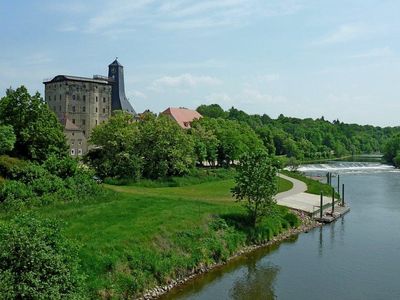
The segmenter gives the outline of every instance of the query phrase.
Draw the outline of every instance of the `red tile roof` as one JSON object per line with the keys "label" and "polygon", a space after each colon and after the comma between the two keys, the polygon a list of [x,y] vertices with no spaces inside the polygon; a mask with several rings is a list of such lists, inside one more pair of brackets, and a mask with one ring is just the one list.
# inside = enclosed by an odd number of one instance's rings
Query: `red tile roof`
{"label": "red tile roof", "polygon": [[174,108],[170,107],[161,113],[167,115],[168,115],[176,121],[182,128],[186,129],[191,127],[190,125],[195,119],[199,119],[203,116],[196,111],[185,108]]}

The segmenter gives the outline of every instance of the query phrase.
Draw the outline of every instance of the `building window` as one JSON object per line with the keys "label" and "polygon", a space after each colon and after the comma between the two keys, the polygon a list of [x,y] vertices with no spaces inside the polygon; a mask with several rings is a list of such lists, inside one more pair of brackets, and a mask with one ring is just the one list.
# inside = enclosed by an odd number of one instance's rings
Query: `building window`
{"label": "building window", "polygon": [[72,106],[72,112],[76,112],[76,110],[75,106]]}
{"label": "building window", "polygon": [[95,121],[95,125],[97,126],[98,125],[98,121],[96,119]]}
{"label": "building window", "polygon": [[72,123],[75,124],[75,119],[72,119]]}
{"label": "building window", "polygon": [[56,107],[54,105],[53,109],[54,113],[56,111]]}
{"label": "building window", "polygon": [[75,100],[75,95],[72,95],[72,99]]}
{"label": "building window", "polygon": [[82,155],[82,149],[78,149],[78,154],[79,156]]}
{"label": "building window", "polygon": [[82,125],[85,125],[85,119],[82,120]]}
{"label": "building window", "polygon": [[87,132],[83,131],[83,135],[87,134],[85,133]]}
{"label": "building window", "polygon": [[72,136],[74,136],[74,132],[72,132]]}
{"label": "building window", "polygon": [[83,95],[83,101],[86,101],[86,97],[87,96]]}
{"label": "building window", "polygon": [[56,95],[54,95],[54,99],[56,102]]}
{"label": "building window", "polygon": [[82,145],[82,142],[80,141],[79,140],[78,145]]}
{"label": "building window", "polygon": [[98,96],[96,96],[96,102],[98,102]]}
{"label": "building window", "polygon": [[103,114],[107,111],[105,110],[107,109],[103,108]]}
{"label": "building window", "polygon": [[104,96],[103,98],[103,103],[107,102],[106,101],[106,98]]}
{"label": "building window", "polygon": [[82,108],[82,112],[86,112],[86,107],[84,105]]}
{"label": "building window", "polygon": [[96,114],[98,112],[98,108],[96,106]]}
{"label": "building window", "polygon": [[59,98],[61,101],[62,99],[62,95],[60,93]]}
{"label": "building window", "polygon": [[70,151],[70,155],[75,156],[75,149],[71,149]]}
{"label": "building window", "polygon": [[48,101],[51,101],[51,96],[48,96]]}

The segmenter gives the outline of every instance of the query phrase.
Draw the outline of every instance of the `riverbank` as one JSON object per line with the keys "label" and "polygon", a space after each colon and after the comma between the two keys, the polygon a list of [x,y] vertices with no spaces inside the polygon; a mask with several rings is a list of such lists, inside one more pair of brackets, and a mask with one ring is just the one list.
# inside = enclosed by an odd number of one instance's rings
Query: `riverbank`
{"label": "riverbank", "polygon": [[217,263],[207,266],[200,266],[177,279],[171,281],[169,284],[157,286],[147,291],[141,296],[137,298],[137,300],[144,300],[157,299],[161,297],[174,289],[184,285],[195,279],[200,275],[226,265],[241,256],[259,249],[281,243],[290,238],[301,233],[305,233],[317,227],[323,226],[322,224],[314,220],[306,214],[303,213],[296,210],[290,210],[290,212],[296,215],[301,220],[301,225],[295,228],[290,228],[274,237],[270,240],[255,244],[246,246],[242,248],[229,257],[225,262]]}

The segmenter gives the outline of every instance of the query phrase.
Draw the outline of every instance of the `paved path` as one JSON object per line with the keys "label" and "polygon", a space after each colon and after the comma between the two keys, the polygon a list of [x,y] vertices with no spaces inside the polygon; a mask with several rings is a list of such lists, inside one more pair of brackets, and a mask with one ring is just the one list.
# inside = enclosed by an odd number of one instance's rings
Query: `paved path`
{"label": "paved path", "polygon": [[[320,196],[306,193],[307,187],[305,183],[299,180],[286,176],[282,174],[279,174],[280,177],[289,181],[293,182],[293,187],[291,190],[277,194],[276,196],[277,204],[288,207],[294,209],[310,213],[316,212],[319,208],[320,204]],[[331,197],[323,197],[323,206],[331,204]]]}

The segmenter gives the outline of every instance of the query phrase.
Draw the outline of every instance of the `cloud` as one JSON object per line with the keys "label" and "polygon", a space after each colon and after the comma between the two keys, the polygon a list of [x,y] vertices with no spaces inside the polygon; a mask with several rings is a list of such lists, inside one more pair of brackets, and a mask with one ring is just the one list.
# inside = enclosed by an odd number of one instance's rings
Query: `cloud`
{"label": "cloud", "polygon": [[233,105],[234,101],[231,96],[230,96],[226,93],[213,93],[209,95],[208,94],[205,99],[208,104],[212,104],[217,103],[223,106]]}
{"label": "cloud", "polygon": [[198,76],[187,73],[177,76],[165,76],[154,80],[150,88],[156,90],[166,88],[191,88],[201,86],[214,86],[220,84],[221,82],[220,80],[214,77],[208,76]]}
{"label": "cloud", "polygon": [[70,24],[66,24],[59,26],[57,29],[58,31],[63,32],[73,32],[78,30],[78,27],[76,25]]}
{"label": "cloud", "polygon": [[134,90],[136,91],[132,91],[131,95],[132,95],[134,99],[139,98],[143,99],[147,99],[147,95],[144,93],[140,91]]}
{"label": "cloud", "polygon": [[241,96],[242,98],[241,103],[248,104],[272,104],[283,103],[287,101],[286,97],[282,96],[278,96],[265,93],[262,92],[257,89],[254,89],[246,88],[242,91]]}
{"label": "cloud", "polygon": [[362,24],[345,24],[340,26],[337,30],[321,38],[313,43],[315,45],[327,45],[334,44],[343,43],[358,39],[363,38],[367,36],[373,32],[372,29]]}
{"label": "cloud", "polygon": [[393,50],[389,47],[384,47],[382,48],[375,48],[368,51],[351,56],[350,58],[371,58],[388,57],[393,55],[394,54]]}
{"label": "cloud", "polygon": [[[155,0],[115,0],[111,2],[98,0],[98,5],[87,10],[87,6],[75,4],[70,8],[65,9],[66,13],[79,12],[86,12],[87,20],[80,29],[86,33],[108,35],[108,36],[126,34],[138,30],[144,26],[149,28],[165,30],[184,30],[244,26],[258,18],[294,14],[303,6],[299,4],[305,0],[274,0],[270,1],[260,0],[206,0],[202,1],[192,0],[167,0],[163,1]],[[53,9],[61,10],[67,5],[61,4],[56,4]]]}

